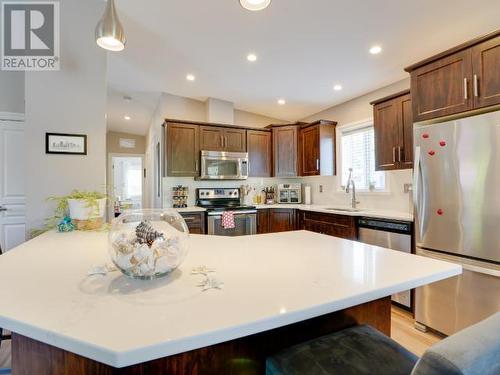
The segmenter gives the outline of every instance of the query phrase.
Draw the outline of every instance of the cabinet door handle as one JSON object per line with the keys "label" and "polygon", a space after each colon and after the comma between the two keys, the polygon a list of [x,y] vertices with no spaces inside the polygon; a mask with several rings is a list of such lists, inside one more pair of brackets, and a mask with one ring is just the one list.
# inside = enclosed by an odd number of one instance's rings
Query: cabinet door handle
{"label": "cabinet door handle", "polygon": [[464,99],[467,100],[468,100],[468,82],[467,78],[464,78]]}
{"label": "cabinet door handle", "polygon": [[393,146],[393,165],[396,161],[396,148],[397,147]]}
{"label": "cabinet door handle", "polygon": [[224,148],[224,139],[222,135],[220,135],[220,140],[221,148]]}
{"label": "cabinet door handle", "polygon": [[198,172],[199,170],[198,160],[196,160],[195,163],[195,171]]}
{"label": "cabinet door handle", "polygon": [[398,161],[401,162],[402,162],[402,154],[403,148],[399,146],[398,147]]}
{"label": "cabinet door handle", "polygon": [[228,144],[227,140],[227,136],[225,136],[224,139],[224,147],[227,148],[227,142]]}
{"label": "cabinet door handle", "polygon": [[473,86],[474,96],[476,97],[480,96],[478,94],[478,78],[477,74],[474,74],[473,79]]}
{"label": "cabinet door handle", "polygon": [[320,162],[318,158],[316,161],[316,170],[319,171],[319,164]]}

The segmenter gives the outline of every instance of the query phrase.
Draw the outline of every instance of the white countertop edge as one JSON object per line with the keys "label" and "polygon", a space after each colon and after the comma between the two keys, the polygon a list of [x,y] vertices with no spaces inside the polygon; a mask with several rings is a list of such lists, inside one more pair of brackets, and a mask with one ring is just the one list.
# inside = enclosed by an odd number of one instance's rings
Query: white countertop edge
{"label": "white countertop edge", "polygon": [[303,310],[287,313],[256,321],[240,326],[230,327],[170,342],[159,343],[133,350],[122,352],[117,352],[101,347],[84,343],[76,339],[60,334],[46,331],[33,326],[9,319],[0,318],[0,326],[16,333],[105,364],[113,367],[120,368],[145,362],[217,344],[306,320],[389,296],[395,293],[414,288],[461,274],[462,266],[456,265],[452,268],[429,277],[416,278],[406,282],[394,285],[348,298],[321,305],[314,306]]}

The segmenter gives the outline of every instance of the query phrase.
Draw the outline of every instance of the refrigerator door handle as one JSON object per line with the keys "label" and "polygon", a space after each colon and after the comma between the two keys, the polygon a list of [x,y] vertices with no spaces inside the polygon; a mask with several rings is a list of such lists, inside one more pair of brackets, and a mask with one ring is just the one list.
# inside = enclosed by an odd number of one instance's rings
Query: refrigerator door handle
{"label": "refrigerator door handle", "polygon": [[473,272],[479,273],[496,277],[500,277],[500,267],[485,262],[469,260],[455,256],[443,254],[428,250],[417,248],[416,255],[418,255],[438,260],[457,264],[461,266],[463,270],[467,270]]}
{"label": "refrigerator door handle", "polygon": [[419,242],[420,240],[420,235],[422,234],[424,226],[423,223],[422,211],[421,207],[422,203],[421,190],[421,167],[420,160],[421,150],[420,146],[416,146],[415,149],[414,162],[413,185],[413,197],[415,210],[416,226],[417,230],[416,237],[416,241]]}

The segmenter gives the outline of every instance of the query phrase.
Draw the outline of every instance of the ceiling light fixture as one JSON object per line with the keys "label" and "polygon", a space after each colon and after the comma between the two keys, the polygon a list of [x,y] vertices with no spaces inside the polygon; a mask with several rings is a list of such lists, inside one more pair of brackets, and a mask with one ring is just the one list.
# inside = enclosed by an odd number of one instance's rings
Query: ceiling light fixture
{"label": "ceiling light fixture", "polygon": [[285,105],[286,103],[285,99],[279,99],[278,102],[279,105]]}
{"label": "ceiling light fixture", "polygon": [[251,53],[247,55],[247,60],[251,62],[255,62],[257,59],[257,55],[256,55],[252,53]]}
{"label": "ceiling light fixture", "polygon": [[123,117],[125,118],[124,119],[128,121],[131,120],[131,117],[127,115]]}
{"label": "ceiling light fixture", "polygon": [[272,0],[239,0],[241,6],[246,9],[252,11],[258,11],[262,10],[266,8],[270,5],[271,1]]}
{"label": "ceiling light fixture", "polygon": [[122,51],[125,47],[126,42],[125,33],[122,25],[119,20],[116,10],[114,0],[108,0],[104,14],[96,26],[95,35],[96,42],[100,47],[110,51]]}
{"label": "ceiling light fixture", "polygon": [[187,74],[186,76],[186,80],[190,81],[194,81],[196,79],[194,75],[192,74]]}
{"label": "ceiling light fixture", "polygon": [[382,50],[381,46],[377,45],[373,46],[372,46],[369,51],[372,54],[379,54]]}
{"label": "ceiling light fixture", "polygon": [[338,84],[334,85],[333,89],[336,91],[339,91],[343,89],[342,85]]}

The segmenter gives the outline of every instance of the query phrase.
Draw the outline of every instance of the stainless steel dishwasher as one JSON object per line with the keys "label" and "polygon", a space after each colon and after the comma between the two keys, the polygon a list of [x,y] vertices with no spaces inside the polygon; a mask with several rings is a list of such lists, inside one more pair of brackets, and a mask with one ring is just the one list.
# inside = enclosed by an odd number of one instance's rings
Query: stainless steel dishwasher
{"label": "stainless steel dishwasher", "polygon": [[[365,243],[408,253],[411,253],[412,245],[412,222],[382,219],[365,217],[361,217],[358,221],[359,233],[359,241]],[[412,301],[411,290],[392,295],[392,300],[398,304],[406,308],[411,310],[412,306]]]}

